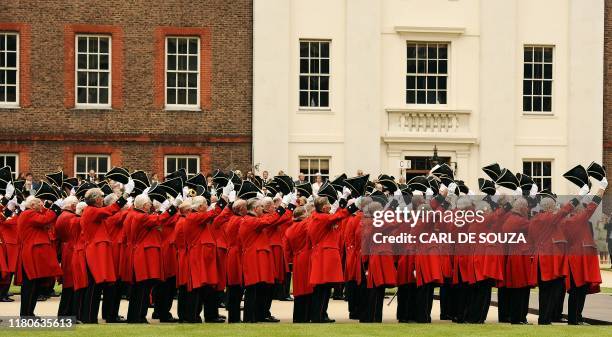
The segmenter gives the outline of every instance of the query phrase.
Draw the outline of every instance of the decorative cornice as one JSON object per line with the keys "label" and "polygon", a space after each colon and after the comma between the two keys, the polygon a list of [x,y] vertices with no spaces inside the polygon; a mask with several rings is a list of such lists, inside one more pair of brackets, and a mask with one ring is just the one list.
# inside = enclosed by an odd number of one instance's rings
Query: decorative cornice
{"label": "decorative cornice", "polygon": [[81,133],[59,134],[26,133],[12,134],[2,133],[0,136],[0,141],[48,141],[101,142],[130,142],[141,143],[154,142],[177,143],[252,143],[251,136],[239,135],[205,135],[161,134],[157,135],[151,134],[87,134]]}
{"label": "decorative cornice", "polygon": [[394,31],[399,34],[413,33],[428,34],[435,34],[456,35],[460,35],[464,34],[466,29],[463,27],[430,27],[408,26],[394,26]]}
{"label": "decorative cornice", "polygon": [[473,110],[459,109],[429,109],[425,108],[421,109],[417,108],[387,108],[384,110],[388,113],[414,112],[415,113],[442,113],[465,114],[471,114]]}

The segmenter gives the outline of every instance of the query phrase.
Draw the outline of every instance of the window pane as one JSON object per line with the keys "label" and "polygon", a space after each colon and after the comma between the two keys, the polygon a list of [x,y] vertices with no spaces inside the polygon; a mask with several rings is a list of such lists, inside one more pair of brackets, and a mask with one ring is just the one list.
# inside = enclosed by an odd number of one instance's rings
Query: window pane
{"label": "window pane", "polygon": [[309,53],[308,52],[308,43],[306,42],[300,42],[300,57],[308,57]]}
{"label": "window pane", "polygon": [[177,76],[177,86],[180,87],[186,87],[187,81],[187,74],[185,73],[178,73]]}
{"label": "window pane", "polygon": [[527,62],[532,62],[533,60],[533,49],[529,47],[525,47],[524,52],[524,61]]}
{"label": "window pane", "polygon": [[429,60],[428,63],[428,67],[427,71],[429,74],[433,74],[437,73],[437,61],[435,60]]}
{"label": "window pane", "polygon": [[197,56],[190,56],[189,59],[189,70],[192,71],[197,71],[198,69],[197,60]]}
{"label": "window pane", "polygon": [[417,92],[411,90],[407,91],[406,102],[408,104],[412,104],[416,103],[416,93]]}
{"label": "window pane", "polygon": [[197,174],[197,159],[195,158],[189,158],[188,161],[188,169],[187,173],[192,174]]}
{"label": "window pane", "polygon": [[552,110],[551,107],[551,97],[546,97],[546,96],[542,98],[543,108],[542,106],[542,111],[550,112]]}
{"label": "window pane", "polygon": [[90,103],[97,103],[98,99],[97,89],[95,88],[89,88],[88,91],[88,97],[87,102]]}
{"label": "window pane", "polygon": [[107,38],[101,38],[100,41],[100,52],[103,53],[108,53],[109,51],[109,39]]}
{"label": "window pane", "polygon": [[440,45],[440,47],[438,49],[438,58],[441,59],[447,59],[447,52],[448,48],[447,45]]}
{"label": "window pane", "polygon": [[189,73],[191,74],[188,74],[188,79],[187,86],[193,88],[197,88],[197,74],[193,73]]}
{"label": "window pane", "polygon": [[438,104],[446,104],[447,102],[447,91],[438,91]]}
{"label": "window pane", "polygon": [[99,85],[102,86],[107,87],[109,84],[108,77],[109,77],[107,72],[102,72],[98,74],[99,78]]}
{"label": "window pane", "polygon": [[77,46],[78,52],[83,53],[87,52],[87,38],[85,37],[78,37],[78,48]]}
{"label": "window pane", "polygon": [[187,167],[187,159],[185,158],[178,158],[178,168],[181,169],[181,168],[186,169]]}
{"label": "window pane", "polygon": [[88,171],[91,170],[97,171],[97,162],[96,157],[87,157],[87,169]]}
{"label": "window pane", "polygon": [[329,43],[323,42],[322,42],[320,46],[321,46],[321,50],[320,51],[321,55],[320,56],[325,58],[329,57]]}
{"label": "window pane", "polygon": [[91,86],[97,86],[98,84],[98,73],[96,72],[89,72],[88,75],[88,85]]}
{"label": "window pane", "polygon": [[300,73],[309,73],[308,61],[307,59],[304,59],[300,60]]}
{"label": "window pane", "polygon": [[417,63],[417,72],[420,73],[425,73],[426,71],[426,61],[424,60],[418,60]]}
{"label": "window pane", "polygon": [[531,176],[531,162],[523,162],[523,174],[525,174]]}
{"label": "window pane", "polygon": [[412,44],[408,44],[407,49],[407,57],[410,58],[416,58],[416,45]]}
{"label": "window pane", "polygon": [[85,54],[78,54],[77,58],[78,68],[81,69],[86,69],[87,67],[87,55]]}
{"label": "window pane", "polygon": [[192,104],[193,105],[197,104],[197,90],[195,89],[189,89],[188,92],[188,104]]}
{"label": "window pane", "polygon": [[533,65],[531,64],[524,64],[524,77],[525,79],[529,79],[533,77]]}
{"label": "window pane", "polygon": [[300,106],[308,106],[308,92],[306,91],[300,91]]}
{"label": "window pane", "polygon": [[98,69],[98,56],[97,54],[91,55],[93,54],[89,54],[88,59],[88,69]]}
{"label": "window pane", "polygon": [[167,170],[166,174],[168,174],[176,171],[176,159],[172,158],[167,158],[166,161]]}
{"label": "window pane", "polygon": [[546,176],[551,176],[551,162],[549,161],[544,161],[543,164],[543,175]]}
{"label": "window pane", "polygon": [[97,173],[106,173],[108,170],[108,161],[107,157],[105,157],[101,156],[103,157],[98,157],[98,169]]}
{"label": "window pane", "polygon": [[91,53],[97,53],[98,51],[98,39],[94,37],[89,37],[88,40],[88,52]]}
{"label": "window pane", "polygon": [[542,181],[542,187],[543,189],[552,190],[552,183],[551,178],[543,178]]}
{"label": "window pane", "polygon": [[319,105],[319,101],[318,92],[310,92],[309,98],[310,106],[313,107],[318,107]]}
{"label": "window pane", "polygon": [[553,58],[552,52],[552,48],[545,48],[544,51],[544,62],[548,62],[551,63]]}
{"label": "window pane", "polygon": [[6,100],[6,91],[5,86],[0,86],[0,102],[5,102]]}
{"label": "window pane", "polygon": [[532,86],[533,84],[533,94],[536,95],[541,95],[542,93],[542,81],[533,81]]}
{"label": "window pane", "polygon": [[534,96],[533,99],[532,107],[533,111],[542,111],[542,101],[541,97]]}
{"label": "window pane", "polygon": [[523,99],[523,111],[532,111],[532,107],[531,96],[524,96]]}
{"label": "window pane", "polygon": [[329,105],[329,93],[327,92],[322,91],[321,93],[320,91],[320,106],[323,107],[328,107]]}
{"label": "window pane", "polygon": [[104,88],[100,88],[99,91],[99,104],[108,104],[108,89]]}
{"label": "window pane", "polygon": [[321,76],[320,79],[320,89],[323,90],[329,90],[329,77],[327,76]]}
{"label": "window pane", "polygon": [[552,81],[544,81],[543,84],[543,94],[546,95],[551,95],[552,91]]}
{"label": "window pane", "polygon": [[167,104],[176,104],[176,89],[172,88],[173,89],[167,89]]}
{"label": "window pane", "polygon": [[198,40],[196,39],[189,39],[189,53],[192,54],[198,54],[197,46],[198,42]]}
{"label": "window pane", "polygon": [[15,171],[16,167],[16,156],[9,155],[4,157],[5,158],[5,162],[4,164],[5,166],[9,166],[13,172]]}
{"label": "window pane", "polygon": [[439,76],[438,79],[438,89],[445,90],[447,89],[447,77],[445,76]]}
{"label": "window pane", "polygon": [[436,89],[437,81],[437,80],[435,76],[430,76],[428,77],[427,78],[427,89]]}
{"label": "window pane", "polygon": [[424,76],[418,76],[417,79],[417,88],[420,89],[425,89],[426,87],[426,77]]}
{"label": "window pane", "polygon": [[532,91],[532,84],[530,80],[524,80],[523,83],[523,94],[526,95],[531,95]]}
{"label": "window pane", "polygon": [[410,73],[416,73],[416,59],[408,59],[407,64],[407,72]]}
{"label": "window pane", "polygon": [[6,60],[7,58],[6,65],[8,67],[16,67],[16,63],[17,55],[15,52],[7,52],[6,55]]}
{"label": "window pane", "polygon": [[438,62],[438,73],[441,74],[447,74],[447,61],[442,60]]}
{"label": "window pane", "polygon": [[186,89],[177,89],[177,104],[187,104],[187,94]]}
{"label": "window pane", "polygon": [[432,90],[428,90],[430,91],[427,91],[427,104],[435,104],[436,102],[436,91]]}
{"label": "window pane", "polygon": [[178,70],[187,70],[187,56],[179,55],[178,58]]}
{"label": "window pane", "polygon": [[542,64],[534,64],[533,67],[533,73],[534,71],[533,77],[537,79],[541,79],[542,77]]}
{"label": "window pane", "polygon": [[534,48],[534,62],[542,62],[543,58],[543,49],[538,47],[539,48]]}
{"label": "window pane", "polygon": [[323,59],[322,58],[321,63],[320,73],[325,74],[329,74],[329,60],[327,59]]}
{"label": "window pane", "polygon": [[313,59],[311,59],[310,64],[310,73],[319,73],[319,60]]}
{"label": "window pane", "polygon": [[311,42],[310,45],[310,57],[319,57],[319,43],[317,42]]}
{"label": "window pane", "polygon": [[86,171],[86,159],[83,157],[77,157],[76,161],[77,167],[77,172],[81,172],[81,173]]}
{"label": "window pane", "polygon": [[311,76],[310,79],[310,84],[309,86],[311,90],[318,90],[318,80],[319,80],[318,76]]}
{"label": "window pane", "polygon": [[415,89],[416,87],[416,77],[414,76],[407,76],[406,79],[406,88],[409,89]]}
{"label": "window pane", "polygon": [[542,163],[540,162],[533,162],[533,175],[536,176],[542,176]]}
{"label": "window pane", "polygon": [[168,38],[167,41],[167,53],[170,54],[175,54],[176,52],[176,39],[172,38]]}
{"label": "window pane", "polygon": [[85,88],[79,87],[77,90],[77,103],[83,103],[83,104],[87,103],[87,89]]}
{"label": "window pane", "polygon": [[176,56],[174,55],[168,55],[167,58],[167,69],[170,70],[176,70]]}
{"label": "window pane", "polygon": [[181,54],[186,54],[187,52],[187,39],[181,38],[179,39],[178,40],[178,53]]}
{"label": "window pane", "polygon": [[109,59],[108,55],[100,55],[100,69],[104,70],[108,70],[109,68]]}
{"label": "window pane", "polygon": [[16,85],[16,71],[12,70],[8,70],[7,72],[6,70],[6,84],[9,84]]}
{"label": "window pane", "polygon": [[16,86],[10,86],[6,87],[6,101],[9,102],[16,102]]}
{"label": "window pane", "polygon": [[425,104],[426,102],[426,92],[423,90],[421,90],[417,92],[417,104]]}
{"label": "window pane", "polygon": [[544,78],[548,79],[552,79],[552,64],[545,64],[544,67]]}
{"label": "window pane", "polygon": [[436,59],[437,57],[437,46],[434,44],[430,44],[427,50],[427,55],[428,59]]}

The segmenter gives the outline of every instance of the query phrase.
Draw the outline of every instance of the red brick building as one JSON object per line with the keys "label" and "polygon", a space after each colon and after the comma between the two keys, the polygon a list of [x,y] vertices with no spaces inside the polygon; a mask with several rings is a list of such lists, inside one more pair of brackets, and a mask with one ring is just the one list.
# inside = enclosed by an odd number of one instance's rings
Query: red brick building
{"label": "red brick building", "polygon": [[246,169],[251,166],[252,62],[252,0],[150,1],[45,1],[25,0],[0,2],[0,118],[2,125],[0,136],[0,165],[12,165],[16,173],[32,172],[37,178],[60,167],[69,175],[83,174],[92,168],[102,174],[113,166],[123,166],[132,170],[139,169],[162,175],[179,167],[186,167],[190,173],[207,172],[217,167]]}

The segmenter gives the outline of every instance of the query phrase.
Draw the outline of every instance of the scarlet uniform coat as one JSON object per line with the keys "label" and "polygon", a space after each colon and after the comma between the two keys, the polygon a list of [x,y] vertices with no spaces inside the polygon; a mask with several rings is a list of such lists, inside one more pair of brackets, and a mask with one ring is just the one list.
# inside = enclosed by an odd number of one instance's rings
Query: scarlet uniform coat
{"label": "scarlet uniform coat", "polygon": [[[597,289],[596,286],[602,283],[596,244],[595,244],[588,220],[593,214],[597,208],[598,204],[594,202],[590,202],[585,209],[565,219],[562,225],[569,244],[568,256],[569,268],[576,287],[579,287],[588,284],[590,289]],[[570,278],[566,277],[566,288],[568,291],[571,287]]]}
{"label": "scarlet uniform coat", "polygon": [[213,220],[222,210],[216,205],[214,209],[206,212],[192,212],[186,217],[183,230],[187,246],[187,252],[190,274],[188,288],[193,289],[208,285],[216,286],[218,282],[217,260],[216,253],[216,244],[212,234],[211,225]]}
{"label": "scarlet uniform coat", "polygon": [[277,283],[281,283],[284,281],[285,275],[288,269],[287,264],[284,258],[284,254],[282,246],[283,237],[286,230],[292,222],[291,212],[285,212],[281,218],[278,226],[271,227],[265,231],[269,234],[271,250],[273,256],[274,264],[273,271],[274,269],[274,278]]}
{"label": "scarlet uniform coat", "polygon": [[222,292],[225,288],[227,283],[227,260],[228,246],[224,228],[233,214],[231,207],[225,207],[223,211],[213,220],[212,229],[217,249],[216,250],[216,256],[218,276],[217,290]]}
{"label": "scarlet uniform coat", "polygon": [[349,213],[344,207],[338,210],[333,214],[326,214],[315,211],[311,216],[311,220],[308,227],[308,235],[312,245],[310,279],[310,283],[314,285],[343,282],[344,278],[343,275],[340,251],[338,243],[338,236],[342,228],[338,229],[336,225],[343,219],[347,217]]}
{"label": "scarlet uniform coat", "polygon": [[87,266],[93,277],[96,283],[113,282],[116,280],[116,276],[113,258],[110,236],[104,223],[105,219],[118,212],[122,208],[118,203],[114,203],[105,207],[99,207],[89,206],[85,207],[81,216],[80,221],[82,233],[81,239],[84,243]]}
{"label": "scarlet uniform coat", "polygon": [[71,228],[73,220],[77,218],[76,214],[73,212],[68,210],[64,210],[57,219],[55,225],[55,229],[56,237],[59,242],[61,251],[62,284],[62,288],[73,288],[74,284],[72,266],[72,259],[74,248],[74,240],[72,236]]}
{"label": "scarlet uniform coat", "polygon": [[344,232],[345,244],[345,266],[344,275],[345,281],[358,281],[360,284],[361,278],[361,272],[360,253],[357,248],[357,239],[361,245],[361,238],[356,238],[356,232],[361,220],[363,214],[360,210],[358,212],[348,218]]}
{"label": "scarlet uniform coat", "polygon": [[239,230],[244,217],[237,215],[232,215],[225,228],[225,230],[228,248],[226,269],[227,273],[227,285],[231,286],[242,285],[243,281],[242,272],[242,250],[239,235]]}
{"label": "scarlet uniform coat", "polygon": [[177,275],[176,282],[178,287],[183,286],[189,286],[190,275],[189,260],[187,250],[187,242],[185,236],[184,230],[184,226],[186,221],[186,217],[180,214],[174,229],[174,244],[177,250]]}
{"label": "scarlet uniform coat", "polygon": [[[367,287],[371,288],[383,286],[390,287],[395,286],[397,282],[397,274],[394,263],[394,258],[392,251],[391,244],[386,243],[376,244],[376,247],[369,247],[374,243],[369,238],[371,238],[375,232],[372,223],[372,218],[363,218],[361,221],[365,229],[365,238],[368,238],[365,242],[366,244],[367,242],[366,251],[375,252],[375,254],[367,255],[368,267],[368,272],[366,276]],[[390,224],[386,224],[382,233],[385,235],[393,234],[389,232],[396,230],[397,226]]]}
{"label": "scarlet uniform coat", "polygon": [[88,287],[87,264],[85,254],[85,250],[84,243],[81,238],[80,215],[71,220],[70,228],[73,250],[71,265],[72,265],[73,285],[75,291],[81,289]]}
{"label": "scarlet uniform coat", "polygon": [[123,264],[122,265],[122,260],[124,252],[125,238],[123,227],[125,219],[129,211],[126,209],[122,209],[122,210],[113,215],[109,217],[104,221],[110,240],[113,259],[113,263],[115,270],[116,277],[120,277],[121,272]]}
{"label": "scarlet uniform coat", "polygon": [[57,216],[53,211],[43,208],[40,212],[29,209],[23,212],[18,219],[18,239],[20,246],[18,261],[18,273],[17,281],[21,283],[21,270],[23,269],[29,279],[46,278],[60,276],[62,272],[58,262],[55,247],[53,246],[49,237],[49,228],[54,225]]}
{"label": "scarlet uniform coat", "polygon": [[273,267],[274,263],[268,236],[264,231],[265,228],[280,224],[279,220],[281,215],[275,212],[262,215],[258,217],[250,214],[244,217],[239,229],[239,236],[242,246],[242,261],[244,281],[245,286],[253,285],[262,282],[272,284],[274,283],[274,276]]}
{"label": "scarlet uniform coat", "polygon": [[17,226],[19,214],[15,215],[15,213],[13,216],[0,222],[0,239],[2,240],[6,258],[7,271],[13,273],[17,271],[17,260],[19,252],[18,238],[17,231]]}
{"label": "scarlet uniform coat", "polygon": [[[527,244],[518,243],[516,244],[509,244],[509,255],[506,260],[505,287],[510,288],[515,288],[532,287],[536,285],[531,278],[532,258],[530,254],[530,246]],[[527,234],[529,223],[528,219],[513,212],[506,220],[503,226],[503,231],[507,233],[511,232]]]}
{"label": "scarlet uniform coat", "polygon": [[313,287],[310,283],[309,278],[311,250],[311,244],[308,238],[307,232],[307,228],[311,218],[307,218],[295,223],[286,230],[284,244],[287,261],[293,262],[293,276],[292,280],[293,284],[293,296],[300,296],[310,294],[313,292]]}
{"label": "scarlet uniform coat", "polygon": [[162,261],[163,275],[162,279],[165,280],[177,275],[177,264],[178,262],[177,251],[175,243],[175,226],[179,218],[179,214],[177,213],[164,220],[161,220],[161,240],[162,238],[161,247]]}

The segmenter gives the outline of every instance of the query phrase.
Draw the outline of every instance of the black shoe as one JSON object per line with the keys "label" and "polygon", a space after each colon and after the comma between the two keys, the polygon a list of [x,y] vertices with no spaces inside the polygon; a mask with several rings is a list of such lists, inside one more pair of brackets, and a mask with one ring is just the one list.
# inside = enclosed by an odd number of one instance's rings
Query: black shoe
{"label": "black shoe", "polygon": [[159,319],[159,314],[157,312],[153,312],[152,315],[152,319]]}
{"label": "black shoe", "polygon": [[287,297],[280,298],[279,301],[292,301],[295,299],[291,296],[287,296]]}
{"label": "black shoe", "polygon": [[116,319],[112,319],[106,320],[106,323],[113,324],[123,323],[127,323],[127,320],[119,318],[114,318]]}
{"label": "black shoe", "polygon": [[0,302],[14,302],[14,299],[7,297],[2,297],[1,299],[0,297]]}
{"label": "black shoe", "polygon": [[440,320],[452,320],[452,317],[448,315],[440,315]]}
{"label": "black shoe", "polygon": [[277,323],[281,321],[273,316],[269,316],[271,317],[267,317],[262,320],[262,322],[273,323]]}
{"label": "black shoe", "polygon": [[217,318],[205,320],[204,322],[207,323],[225,323],[225,319],[220,317],[217,317]]}
{"label": "black shoe", "polygon": [[586,322],[582,321],[578,323],[578,325],[582,325],[587,326],[592,325]]}
{"label": "black shoe", "polygon": [[47,297],[60,297],[61,295],[61,293],[58,293],[54,291],[52,292],[48,294],[47,293]]}
{"label": "black shoe", "polygon": [[219,318],[227,319],[228,318],[224,315],[218,315]]}
{"label": "black shoe", "polygon": [[40,295],[37,297],[37,301],[45,301],[49,298],[48,297],[44,295]]}
{"label": "black shoe", "polygon": [[325,318],[323,319],[323,323],[334,323],[335,321],[335,319]]}

